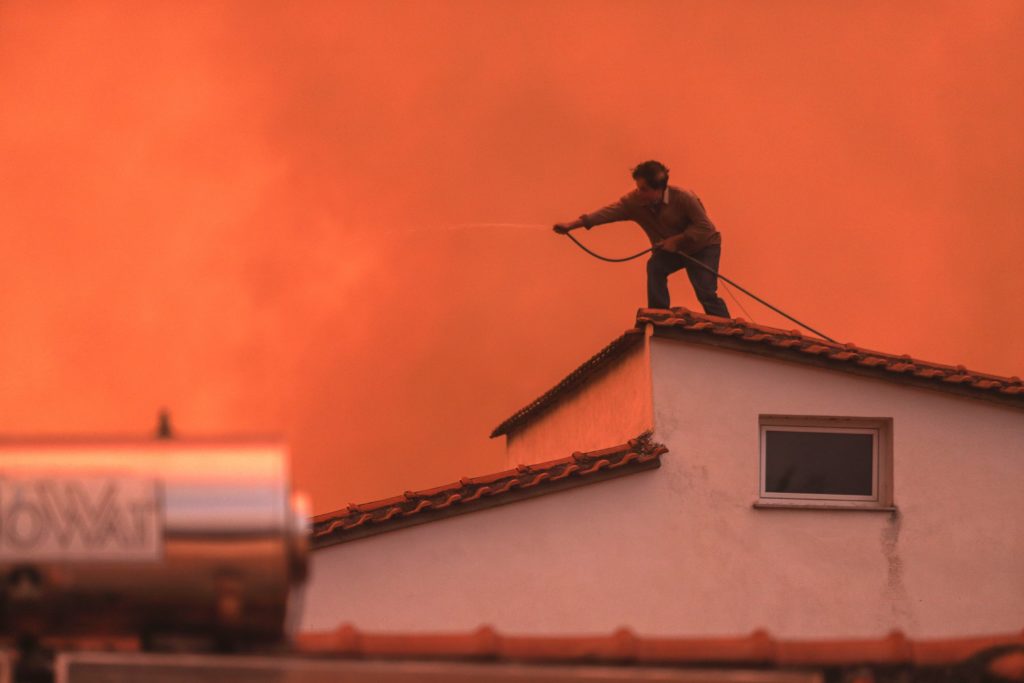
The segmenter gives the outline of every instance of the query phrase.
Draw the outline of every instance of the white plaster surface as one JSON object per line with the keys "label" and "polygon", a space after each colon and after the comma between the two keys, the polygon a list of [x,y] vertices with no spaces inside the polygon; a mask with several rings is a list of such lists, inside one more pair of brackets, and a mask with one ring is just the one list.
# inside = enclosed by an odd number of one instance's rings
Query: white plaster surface
{"label": "white plaster surface", "polygon": [[[345,621],[366,630],[467,631],[487,623],[507,633],[607,633],[625,625],[644,635],[738,635],[762,628],[781,638],[879,636],[898,628],[916,638],[1018,632],[1024,609],[1024,411],[799,364],[654,338],[652,344],[655,438],[670,447],[659,469],[314,551],[303,629],[330,629]],[[894,425],[894,496],[899,515],[880,512],[753,509],[758,489],[758,416],[764,414],[891,417]],[[570,410],[551,423],[584,434],[593,417],[574,427]],[[617,395],[612,386],[604,388],[605,402]],[[553,433],[540,440],[555,447]]]}
{"label": "white plaster surface", "polygon": [[645,339],[589,380],[582,390],[568,395],[539,417],[512,431],[507,438],[507,466],[537,463],[568,456],[575,451],[590,451],[622,444],[652,427],[652,398]]}

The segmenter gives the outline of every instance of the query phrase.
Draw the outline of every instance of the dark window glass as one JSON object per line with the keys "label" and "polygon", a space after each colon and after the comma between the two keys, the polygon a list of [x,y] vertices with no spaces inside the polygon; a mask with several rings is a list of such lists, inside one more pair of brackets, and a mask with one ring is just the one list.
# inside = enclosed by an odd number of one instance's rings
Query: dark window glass
{"label": "dark window glass", "polygon": [[872,434],[792,431],[776,431],[768,429],[766,433],[765,491],[775,493],[796,493],[870,496],[872,492]]}

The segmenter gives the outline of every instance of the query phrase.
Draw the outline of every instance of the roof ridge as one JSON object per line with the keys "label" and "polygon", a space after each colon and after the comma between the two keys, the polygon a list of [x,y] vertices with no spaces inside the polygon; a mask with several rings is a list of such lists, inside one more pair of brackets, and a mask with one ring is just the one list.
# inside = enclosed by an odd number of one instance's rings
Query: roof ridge
{"label": "roof ridge", "polygon": [[743,343],[758,344],[792,354],[794,358],[816,356],[831,363],[851,365],[883,371],[895,376],[903,375],[928,381],[938,388],[947,388],[951,385],[960,385],[980,394],[988,394],[1017,403],[1024,404],[1013,399],[1024,398],[1024,384],[1018,376],[1008,377],[970,370],[962,365],[947,365],[912,357],[907,354],[896,354],[871,350],[852,343],[838,343],[803,335],[797,331],[788,331],[750,323],[740,318],[730,319],[698,313],[682,307],[668,309],[639,308],[636,317],[636,325],[652,324],[657,328],[667,328],[690,334],[700,333],[731,338]]}
{"label": "roof ridge", "polygon": [[949,365],[920,359],[907,354],[897,354],[868,349],[849,342],[834,342],[790,330],[749,322],[741,318],[726,318],[699,313],[682,307],[666,309],[640,308],[636,314],[635,325],[580,365],[556,385],[507,419],[492,431],[491,438],[505,434],[541,415],[583,384],[588,378],[620,357],[642,339],[646,325],[677,330],[696,341],[745,351],[778,356],[847,371],[895,380],[1024,408],[1024,382],[1016,375],[1010,377],[970,370],[962,365]]}

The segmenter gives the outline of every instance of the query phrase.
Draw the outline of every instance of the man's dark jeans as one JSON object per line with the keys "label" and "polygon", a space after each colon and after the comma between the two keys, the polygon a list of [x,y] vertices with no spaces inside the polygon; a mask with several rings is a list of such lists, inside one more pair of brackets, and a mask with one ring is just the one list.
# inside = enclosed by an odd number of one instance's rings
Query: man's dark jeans
{"label": "man's dark jeans", "polygon": [[[670,302],[668,284],[668,275],[686,267],[687,274],[699,301],[707,314],[725,317],[730,317],[726,304],[717,294],[717,275],[689,262],[681,255],[661,250],[655,250],[647,263],[648,285],[648,308],[670,308]],[[711,245],[692,255],[693,258],[717,272],[721,253],[721,245]]]}

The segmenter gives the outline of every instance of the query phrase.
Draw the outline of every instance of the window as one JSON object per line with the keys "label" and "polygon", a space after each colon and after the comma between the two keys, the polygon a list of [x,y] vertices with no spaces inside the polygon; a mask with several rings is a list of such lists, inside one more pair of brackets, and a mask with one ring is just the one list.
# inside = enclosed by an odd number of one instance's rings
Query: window
{"label": "window", "polygon": [[760,481],[758,507],[798,507],[876,509],[891,509],[891,420],[882,418],[801,417],[793,416],[760,416]]}

